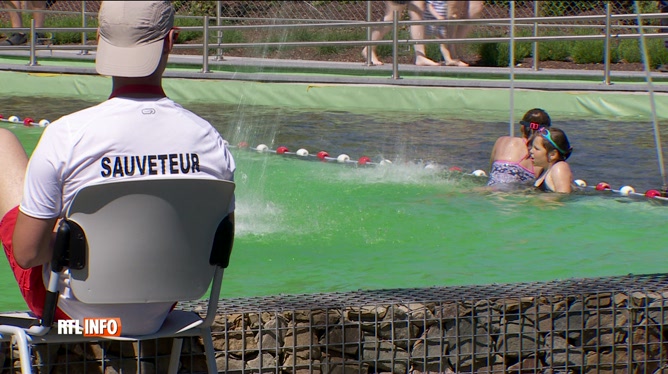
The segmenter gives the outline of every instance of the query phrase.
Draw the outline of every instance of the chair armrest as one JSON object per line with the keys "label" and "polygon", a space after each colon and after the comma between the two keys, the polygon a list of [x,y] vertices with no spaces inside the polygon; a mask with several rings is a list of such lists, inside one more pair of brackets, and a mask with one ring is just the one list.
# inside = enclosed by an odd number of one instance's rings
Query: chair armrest
{"label": "chair armrest", "polygon": [[31,327],[40,325],[40,319],[26,315],[0,315],[0,325],[13,326],[18,327],[23,329],[27,329]]}

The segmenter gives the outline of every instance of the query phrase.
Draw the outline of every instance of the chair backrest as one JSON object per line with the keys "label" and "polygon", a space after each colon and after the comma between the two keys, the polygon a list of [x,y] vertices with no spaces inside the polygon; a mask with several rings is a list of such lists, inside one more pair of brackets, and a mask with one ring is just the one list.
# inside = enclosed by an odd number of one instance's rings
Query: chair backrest
{"label": "chair backrest", "polygon": [[219,224],[228,214],[228,208],[233,195],[235,186],[233,182],[207,179],[155,179],[117,182],[88,186],[78,191],[66,216],[68,221],[76,223],[84,232],[86,241],[84,266],[81,270],[70,269],[71,276],[70,285],[75,296],[84,303],[141,303],[199,299],[205,294],[215,271],[215,266],[209,263],[214,237]]}

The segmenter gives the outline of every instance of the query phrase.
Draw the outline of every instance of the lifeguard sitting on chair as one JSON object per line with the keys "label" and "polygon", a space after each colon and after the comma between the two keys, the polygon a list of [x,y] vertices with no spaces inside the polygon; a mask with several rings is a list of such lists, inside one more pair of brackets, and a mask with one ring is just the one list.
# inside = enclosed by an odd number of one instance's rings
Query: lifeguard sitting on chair
{"label": "lifeguard sitting on chair", "polygon": [[[58,220],[65,216],[76,194],[84,187],[103,183],[171,178],[207,179],[233,181],[235,164],[223,138],[210,123],[169,99],[162,88],[162,76],[179,31],[173,27],[174,11],[170,1],[107,1],[102,4],[99,14],[99,33],[96,64],[98,73],[112,77],[113,90],[108,100],[100,104],[60,118],[45,129],[30,159],[14,134],[4,128],[0,131],[0,238],[22,294],[31,311],[41,317],[43,312],[45,295],[44,275],[53,256],[54,229]],[[72,290],[68,269],[61,272],[56,318],[118,317],[122,319],[124,336],[149,334],[159,329],[176,300],[156,303],[94,304],[80,302]],[[123,164],[123,173],[113,173],[116,165],[103,160],[126,160],[137,155],[165,155],[165,160],[147,158],[147,164],[135,164],[136,172],[130,173],[130,165]],[[190,156],[188,173],[172,172],[171,155],[197,155],[197,168],[192,167],[196,161]],[[128,272],[142,269],[111,269],[117,277],[123,277]],[[233,224],[234,199],[227,213],[227,220]],[[197,191],[193,191],[192,199],[198,199]]]}

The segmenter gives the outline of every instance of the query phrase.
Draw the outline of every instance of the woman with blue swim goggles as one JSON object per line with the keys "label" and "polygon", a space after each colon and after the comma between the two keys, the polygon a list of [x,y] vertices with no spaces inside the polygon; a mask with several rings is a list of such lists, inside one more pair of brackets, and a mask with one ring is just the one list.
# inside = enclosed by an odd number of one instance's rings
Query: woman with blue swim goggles
{"label": "woman with blue swim goggles", "polygon": [[570,167],[566,161],[572,152],[572,148],[564,131],[554,127],[549,128],[540,128],[532,138],[530,150],[530,156],[532,161],[536,167],[541,167],[543,171],[536,179],[534,186],[540,190],[548,192],[570,193],[573,189],[573,179]]}

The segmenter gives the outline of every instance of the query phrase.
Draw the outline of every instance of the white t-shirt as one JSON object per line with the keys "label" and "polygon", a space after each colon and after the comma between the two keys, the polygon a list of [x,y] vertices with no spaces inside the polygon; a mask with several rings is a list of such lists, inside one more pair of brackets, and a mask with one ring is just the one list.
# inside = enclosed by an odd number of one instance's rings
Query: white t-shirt
{"label": "white t-shirt", "polygon": [[[77,191],[85,185],[133,179],[166,178],[209,178],[233,180],[235,163],[222,137],[208,122],[167,98],[157,99],[141,99],[113,98],[93,107],[62,117],[49,125],[44,131],[30,159],[26,174],[23,199],[19,210],[29,216],[41,219],[63,217]],[[118,306],[83,304],[76,299],[69,288],[68,274],[66,270],[61,277],[60,309],[74,319],[120,316],[124,335],[147,334],[158,330],[173,303],[133,304]],[[230,206],[230,212],[234,212],[234,200]],[[43,271],[48,275],[48,267]]]}

